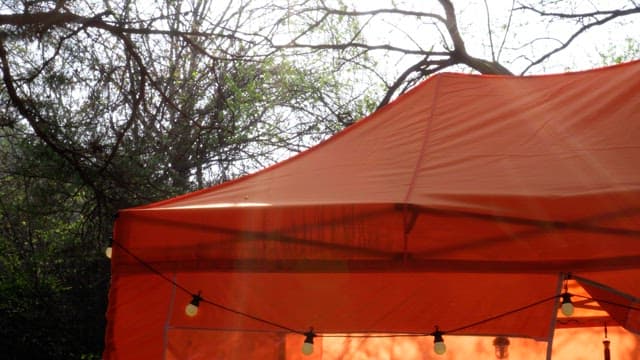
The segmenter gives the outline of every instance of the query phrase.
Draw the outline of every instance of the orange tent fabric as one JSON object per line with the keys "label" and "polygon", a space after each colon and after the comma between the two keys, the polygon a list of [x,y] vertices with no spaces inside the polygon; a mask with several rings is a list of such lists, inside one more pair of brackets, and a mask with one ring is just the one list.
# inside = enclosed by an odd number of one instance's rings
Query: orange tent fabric
{"label": "orange tent fabric", "polygon": [[[314,148],[264,170],[221,185],[157,203],[121,211],[115,225],[105,358],[196,358],[219,353],[219,358],[282,359],[286,333],[305,332],[311,327],[319,334],[346,333],[392,333],[429,334],[437,326],[448,334],[507,335],[549,341],[553,333],[563,280],[570,273],[592,296],[604,299],[612,319],[633,332],[639,329],[640,272],[640,61],[585,72],[529,77],[483,76],[444,73],[434,76],[380,110]],[[184,307],[198,291],[206,301],[195,318],[185,316]]]}

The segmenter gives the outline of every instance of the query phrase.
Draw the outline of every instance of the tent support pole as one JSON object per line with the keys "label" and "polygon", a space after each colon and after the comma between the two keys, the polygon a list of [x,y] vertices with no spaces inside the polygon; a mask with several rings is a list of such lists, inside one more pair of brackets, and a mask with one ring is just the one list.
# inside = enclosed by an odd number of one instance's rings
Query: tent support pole
{"label": "tent support pole", "polygon": [[616,289],[589,279],[577,276],[574,276],[574,279],[581,283],[595,287],[611,293],[617,296],[619,296],[636,303],[640,302],[640,299]]}
{"label": "tent support pole", "polygon": [[417,220],[419,214],[415,208],[407,204],[404,204],[402,212],[403,214],[403,224],[404,228],[403,237],[403,265],[407,265],[409,255],[408,251],[408,247],[409,235],[415,224]]}
{"label": "tent support pole", "polygon": [[[555,303],[553,309],[551,317],[549,332],[549,336],[547,340],[546,360],[551,360],[552,355],[553,343],[554,335],[556,326],[557,318],[557,303]],[[562,289],[563,284],[566,277],[565,273],[559,273],[558,277],[558,281],[556,289],[556,293],[559,297],[561,295]]]}
{"label": "tent support pole", "polygon": [[170,301],[169,303],[167,316],[164,327],[163,332],[163,359],[167,359],[168,337],[168,333],[170,325],[171,318],[175,301],[176,291],[176,283],[177,285],[176,273],[174,272],[172,279],[173,283]]}

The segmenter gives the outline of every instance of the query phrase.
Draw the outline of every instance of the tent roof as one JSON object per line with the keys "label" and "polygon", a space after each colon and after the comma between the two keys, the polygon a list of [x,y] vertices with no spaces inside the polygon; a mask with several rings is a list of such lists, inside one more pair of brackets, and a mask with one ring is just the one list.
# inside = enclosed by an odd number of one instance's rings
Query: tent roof
{"label": "tent roof", "polygon": [[[636,136],[640,125],[635,121],[640,100],[637,78],[639,64],[630,64],[586,72],[530,77],[481,76],[446,73],[434,76],[386,107],[359,122],[320,145],[295,157],[252,175],[198,192],[143,207],[147,209],[173,209],[191,207],[216,208],[242,204],[280,206],[389,203],[406,203],[441,208],[522,215],[522,209],[492,201],[488,204],[468,197],[531,198],[561,198],[630,192],[638,190],[637,171],[630,165],[638,151]],[[533,213],[532,217],[555,220],[559,214],[552,211]]]}
{"label": "tent roof", "polygon": [[[562,280],[571,272],[585,287],[612,301],[635,304],[640,296],[640,147],[640,61],[596,70],[558,75],[522,77],[440,74],[430,78],[389,105],[314,148],[264,170],[221,185],[146,206],[121,211],[113,235],[118,244],[112,262],[113,281],[108,318],[112,321],[106,343],[115,348],[119,331],[127,334],[127,327],[116,322],[154,318],[155,324],[185,324],[180,309],[154,315],[122,300],[127,297],[137,297],[138,285],[160,274],[173,280],[153,294],[168,298],[157,307],[189,302],[190,296],[174,289],[203,293],[211,302],[302,331],[313,325],[318,332],[430,332],[434,325],[463,334],[507,334],[547,340],[552,332]],[[217,307],[191,325],[205,329],[252,331],[274,331],[273,326]],[[626,308],[617,310],[616,321],[632,330],[640,330],[639,318]],[[523,306],[527,309],[487,322],[482,320]]]}

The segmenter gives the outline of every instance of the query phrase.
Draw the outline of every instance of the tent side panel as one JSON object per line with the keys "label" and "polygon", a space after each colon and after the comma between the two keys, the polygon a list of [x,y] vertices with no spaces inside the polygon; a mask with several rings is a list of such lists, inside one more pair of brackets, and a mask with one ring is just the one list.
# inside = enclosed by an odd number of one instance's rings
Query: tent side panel
{"label": "tent side panel", "polygon": [[125,275],[114,275],[112,279],[107,318],[108,325],[104,359],[163,359],[165,339],[164,333],[173,291],[173,285],[155,274]]}
{"label": "tent side panel", "polygon": [[[549,333],[549,323],[556,309],[556,293],[557,275],[525,274],[401,273],[275,273],[194,272],[177,274],[179,284],[193,291],[201,290],[204,301],[196,318],[188,318],[181,307],[189,301],[188,295],[177,293],[171,320],[173,328],[196,328],[219,332],[242,330],[252,333],[295,332],[302,333],[312,327],[319,333],[383,333],[390,332],[423,334],[432,332],[437,324],[444,331],[459,335],[500,333],[546,339]],[[260,321],[240,313],[247,314],[266,321]]]}
{"label": "tent side panel", "polygon": [[280,360],[285,359],[285,334],[281,333],[248,332],[228,331],[211,331],[194,328],[173,328],[169,330],[167,353],[167,360],[200,359],[214,359],[237,360],[253,359],[270,360]]}

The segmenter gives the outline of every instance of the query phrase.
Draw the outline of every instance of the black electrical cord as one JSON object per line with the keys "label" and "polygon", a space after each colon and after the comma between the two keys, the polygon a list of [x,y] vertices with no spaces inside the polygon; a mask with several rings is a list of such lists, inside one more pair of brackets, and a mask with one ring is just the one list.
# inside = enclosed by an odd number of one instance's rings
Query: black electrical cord
{"label": "black electrical cord", "polygon": [[214,306],[228,312],[230,312],[274,327],[294,333],[304,334],[304,332],[296,330],[278,323],[255,316],[223,305],[210,300],[206,298],[199,293],[195,294],[185,287],[181,285],[174,280],[165,275],[143,260],[129,250],[118,242],[114,240],[113,243],[151,272],[155,274],[190,296],[198,296],[201,302]]}
{"label": "black electrical cord", "polygon": [[[492,316],[488,318],[465,325],[450,330],[440,331],[440,334],[453,334],[476,326],[481,325],[506,316],[526,310],[552,300],[557,299],[562,297],[562,295],[553,295],[523,306]],[[300,331],[273,321],[261,318],[223,305],[210,300],[198,294],[202,302],[213,306],[225,311],[245,317],[291,333],[294,333],[306,336],[307,331]],[[152,273],[157,275],[166,281],[190,296],[195,296],[196,294],[167,276],[133,253],[117,241],[112,240],[112,244],[117,246]],[[424,333],[410,333],[368,334],[365,330],[360,334],[351,334],[345,336],[349,337],[376,338],[403,337],[434,336],[434,332]],[[621,307],[632,310],[640,311],[640,308],[635,307],[606,300],[598,299],[580,295],[570,294],[573,296]],[[314,334],[315,337],[344,337],[345,335],[329,334]]]}

